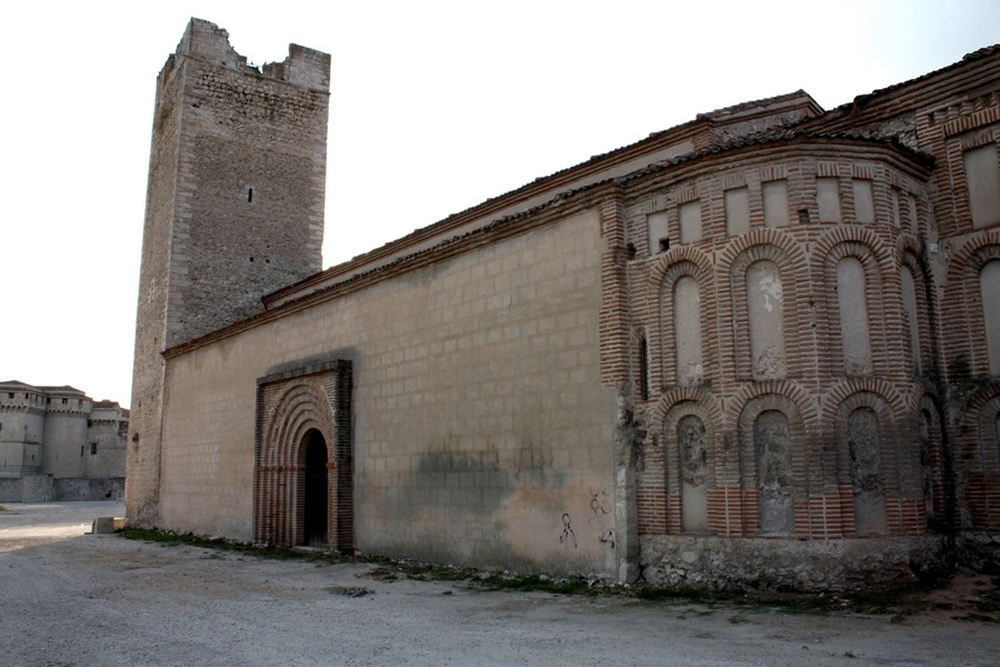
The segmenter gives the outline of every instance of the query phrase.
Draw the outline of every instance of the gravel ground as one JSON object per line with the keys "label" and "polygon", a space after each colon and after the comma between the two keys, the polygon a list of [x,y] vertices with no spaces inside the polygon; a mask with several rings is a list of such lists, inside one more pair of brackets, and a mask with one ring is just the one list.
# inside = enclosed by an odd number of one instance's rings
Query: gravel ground
{"label": "gravel ground", "polygon": [[621,596],[562,596],[536,592],[482,592],[459,582],[381,581],[366,575],[372,564],[324,564],[256,558],[233,551],[132,541],[113,535],[88,535],[92,519],[99,516],[123,516],[121,503],[91,503],[9,504],[0,513],[0,666],[209,665],[217,666],[298,665],[666,665],[679,667],[752,665],[937,666],[1000,664],[1000,626],[981,613],[977,620],[960,619],[962,603],[972,604],[992,583],[985,577],[958,577],[951,587],[926,598],[926,610],[900,617],[846,613],[792,614],[769,608],[683,602],[641,602]]}

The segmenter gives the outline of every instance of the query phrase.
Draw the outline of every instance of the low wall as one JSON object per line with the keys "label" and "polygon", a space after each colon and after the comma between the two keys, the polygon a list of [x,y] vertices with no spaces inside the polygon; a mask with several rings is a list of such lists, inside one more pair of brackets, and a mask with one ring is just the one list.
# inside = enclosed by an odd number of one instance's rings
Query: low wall
{"label": "low wall", "polygon": [[29,474],[21,477],[0,479],[0,502],[20,502],[29,503],[50,502],[56,500],[53,485],[53,479],[50,475],[38,474]]}
{"label": "low wall", "polygon": [[91,501],[111,499],[122,500],[124,490],[124,477],[97,479],[75,478],[55,478],[50,475],[34,474],[15,478],[0,478],[0,502],[12,502],[35,503],[61,501]]}
{"label": "low wall", "polygon": [[125,477],[94,479],[82,478],[58,478],[54,480],[55,500],[62,501],[82,501],[119,500],[123,499]]}

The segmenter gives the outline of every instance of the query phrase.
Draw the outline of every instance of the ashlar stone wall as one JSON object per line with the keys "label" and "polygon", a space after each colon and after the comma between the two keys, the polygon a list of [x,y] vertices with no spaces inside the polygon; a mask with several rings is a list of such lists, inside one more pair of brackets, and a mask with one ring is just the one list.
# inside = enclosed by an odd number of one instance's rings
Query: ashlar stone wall
{"label": "ashlar stone wall", "polygon": [[616,534],[612,464],[613,395],[601,386],[598,312],[601,307],[601,257],[605,250],[598,211],[589,209],[503,239],[466,239],[468,251],[451,253],[447,244],[421,267],[382,278],[370,277],[362,290],[344,286],[342,295],[317,299],[237,333],[168,356],[160,510],[164,526],[246,540],[252,536],[256,383],[258,379],[324,358],[349,359],[353,369],[353,458],[355,547],[363,551],[463,564],[529,568],[552,572],[613,572]]}

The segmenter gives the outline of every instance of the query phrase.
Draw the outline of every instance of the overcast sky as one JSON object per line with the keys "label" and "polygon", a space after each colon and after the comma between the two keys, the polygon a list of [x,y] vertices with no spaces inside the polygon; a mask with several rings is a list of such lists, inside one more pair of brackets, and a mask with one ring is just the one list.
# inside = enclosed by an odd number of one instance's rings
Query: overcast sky
{"label": "overcast sky", "polygon": [[1000,0],[727,2],[506,0],[499,2],[313,0],[122,2],[37,2],[0,10],[0,277],[0,380],[16,379],[35,385],[73,385],[94,397],[129,404],[138,271],[156,76],[193,15],[225,28],[235,49],[255,64],[284,60],[290,41],[332,54],[332,64],[324,266],[331,266],[503,192],[717,108],[804,88],[827,110],[856,96],[946,66],[969,52],[1000,41]]}

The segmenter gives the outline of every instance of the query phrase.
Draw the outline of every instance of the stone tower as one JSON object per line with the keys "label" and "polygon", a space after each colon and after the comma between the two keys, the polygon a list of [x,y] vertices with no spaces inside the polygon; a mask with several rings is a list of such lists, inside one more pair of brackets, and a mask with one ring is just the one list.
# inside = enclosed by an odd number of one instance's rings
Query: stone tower
{"label": "stone tower", "polygon": [[165,400],[163,351],[254,315],[262,310],[261,296],[321,271],[330,55],[292,44],[286,60],[256,68],[230,46],[227,32],[206,21],[192,18],[174,54],[170,55],[158,77],[147,194],[137,319],[126,497],[129,523],[152,526],[157,518],[162,411]]}

